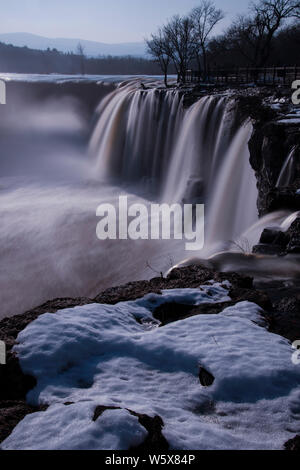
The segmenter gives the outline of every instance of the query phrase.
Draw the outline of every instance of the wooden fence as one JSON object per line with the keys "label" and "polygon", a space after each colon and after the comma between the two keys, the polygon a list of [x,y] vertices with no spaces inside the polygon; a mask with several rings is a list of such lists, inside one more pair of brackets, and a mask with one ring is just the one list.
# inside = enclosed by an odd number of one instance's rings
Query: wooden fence
{"label": "wooden fence", "polygon": [[300,78],[300,66],[278,67],[271,67],[253,68],[253,67],[229,69],[215,68],[209,70],[207,79],[205,81],[202,74],[196,71],[190,70],[187,71],[186,80],[187,83],[194,83],[209,82],[223,84],[249,84],[253,83],[261,85],[271,85],[280,84],[290,86],[292,82]]}

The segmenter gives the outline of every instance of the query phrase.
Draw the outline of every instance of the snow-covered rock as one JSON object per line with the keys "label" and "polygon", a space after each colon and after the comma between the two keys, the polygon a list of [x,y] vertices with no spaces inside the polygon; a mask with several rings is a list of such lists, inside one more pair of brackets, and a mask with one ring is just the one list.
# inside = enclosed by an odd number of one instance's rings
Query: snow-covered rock
{"label": "snow-covered rock", "polygon": [[[94,304],[63,310],[55,314],[44,314],[32,323],[19,335],[16,349],[23,371],[37,377],[37,387],[28,394],[29,403],[49,403],[48,411],[28,415],[2,444],[2,449],[124,449],[140,444],[148,433],[128,410],[153,416],[160,415],[164,422],[163,433],[172,449],[279,449],[300,430],[300,368],[291,362],[293,350],[288,341],[269,332],[264,328],[260,308],[255,304],[243,302],[227,309],[218,315],[199,315],[160,328],[152,315],[153,309],[165,302],[198,304],[202,302],[220,302],[228,300],[228,287],[217,284],[200,288],[164,291],[162,296],[152,294],[133,302],[124,302],[114,306]],[[216,379],[210,387],[201,386],[198,375],[201,366]],[[98,405],[120,407],[122,410],[108,410],[93,423],[93,413]]]}

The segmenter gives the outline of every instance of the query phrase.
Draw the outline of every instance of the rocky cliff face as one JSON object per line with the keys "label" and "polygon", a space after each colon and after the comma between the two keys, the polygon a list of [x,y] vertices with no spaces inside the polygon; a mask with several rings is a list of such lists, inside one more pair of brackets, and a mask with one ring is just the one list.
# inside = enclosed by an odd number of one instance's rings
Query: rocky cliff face
{"label": "rocky cliff face", "polygon": [[[281,209],[300,210],[300,106],[292,105],[290,89],[262,87],[258,88],[239,88],[230,90],[219,88],[211,88],[209,94],[221,94],[224,90],[232,102],[236,112],[232,114],[236,121],[232,126],[232,130],[250,118],[253,125],[253,133],[249,142],[250,162],[256,174],[259,195],[257,203],[259,215],[263,216],[271,212]],[[199,99],[208,90],[199,90],[195,87],[188,90],[183,90],[185,106],[189,106]]]}
{"label": "rocky cliff face", "polygon": [[[251,97],[251,92],[237,97],[241,120],[251,117],[253,125],[253,133],[249,142],[250,158],[250,163],[256,174],[258,191],[258,197],[257,204],[259,216],[261,217],[278,210],[287,210],[293,213],[300,211],[300,107],[291,105],[290,90],[277,90],[276,95],[272,95],[272,91],[262,90]],[[286,232],[274,228],[265,230],[262,234],[258,245],[254,247],[253,252],[258,254],[275,255],[300,254],[300,218],[295,214],[290,229]]]}
{"label": "rocky cliff face", "polygon": [[[249,143],[251,157],[250,162],[256,173],[259,193],[258,202],[259,215],[262,216],[270,212],[280,209],[300,210],[300,194],[296,193],[300,186],[300,115],[299,120],[291,118],[256,124],[252,137]],[[290,155],[291,161],[287,161]],[[285,178],[282,172],[286,172]],[[280,174],[284,179],[280,180]],[[287,168],[284,170],[285,163]]]}

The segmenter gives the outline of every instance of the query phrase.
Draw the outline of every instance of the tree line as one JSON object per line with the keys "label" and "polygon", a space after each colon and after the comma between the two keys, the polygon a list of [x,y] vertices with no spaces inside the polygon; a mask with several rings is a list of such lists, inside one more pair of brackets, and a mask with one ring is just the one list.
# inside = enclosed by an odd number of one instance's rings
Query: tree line
{"label": "tree line", "polygon": [[62,53],[55,49],[42,51],[0,43],[0,72],[31,73],[89,74],[134,75],[164,75],[166,86],[168,75],[177,73],[181,82],[185,82],[188,69],[197,70],[204,81],[208,76],[211,68],[253,67],[293,65],[300,64],[300,0],[256,0],[250,4],[247,14],[237,16],[229,27],[221,34],[216,35],[216,28],[225,17],[225,13],[215,5],[214,0],[200,0],[199,6],[193,9],[188,15],[182,16],[176,15],[172,18],[145,42],[152,61],[148,58],[104,56],[95,58],[86,57],[83,47],[79,44],[76,53]]}
{"label": "tree line", "polygon": [[241,66],[262,67],[272,63],[272,65],[293,65],[299,61],[300,49],[300,0],[257,0],[251,3],[247,15],[238,15],[224,33],[214,37],[216,27],[225,17],[225,13],[216,7],[215,3],[211,0],[202,0],[199,6],[195,8],[186,16],[176,15],[162,27],[146,41],[148,52],[159,66],[165,78],[166,87],[170,67],[175,68],[180,81],[185,83],[188,68],[196,68],[204,81],[208,76],[210,67],[225,67]]}
{"label": "tree line", "polygon": [[55,49],[49,49],[44,51],[32,49],[25,47],[18,47],[11,45],[0,43],[0,72],[5,73],[28,73],[46,74],[50,73],[67,74],[114,75],[161,75],[160,67],[152,61],[145,58],[134,57],[130,56],[125,57],[106,56],[95,58],[89,58],[84,55],[84,50],[79,47],[76,53],[62,53]]}

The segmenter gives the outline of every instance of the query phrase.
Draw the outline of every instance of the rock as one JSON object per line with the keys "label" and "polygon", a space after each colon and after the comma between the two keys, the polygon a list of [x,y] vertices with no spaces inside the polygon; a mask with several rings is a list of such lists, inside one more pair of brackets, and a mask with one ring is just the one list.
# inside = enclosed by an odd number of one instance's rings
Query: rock
{"label": "rock", "polygon": [[211,315],[220,313],[227,308],[232,306],[240,302],[247,301],[255,303],[265,310],[271,309],[272,305],[268,296],[265,292],[252,289],[247,289],[239,287],[230,288],[229,295],[232,299],[231,301],[216,303],[203,303],[197,306],[186,305],[175,303],[170,303],[164,304],[155,309],[153,313],[154,318],[155,318],[161,322],[161,326],[190,317],[200,315]]}
{"label": "rock", "polygon": [[199,369],[199,379],[200,383],[203,387],[207,387],[211,386],[214,382],[215,381],[215,377],[209,372],[204,368],[201,366]]}
{"label": "rock", "polygon": [[21,369],[17,358],[14,354],[8,353],[7,356],[7,361],[6,365],[0,365],[0,381],[1,385],[0,390],[0,400],[25,400],[28,391],[35,387],[37,381],[32,377],[24,374]]}
{"label": "rock", "polygon": [[285,445],[285,450],[290,451],[300,451],[300,435],[298,435],[293,439],[289,440]]}
{"label": "rock", "polygon": [[[104,406],[101,405],[97,406],[94,412],[93,419],[94,422],[98,420],[97,419],[106,411],[109,410],[118,410],[122,409],[120,407],[110,406]],[[70,403],[70,405],[72,404],[74,403]]]}
{"label": "rock", "polygon": [[287,252],[290,253],[299,254],[300,252],[300,217],[298,217],[291,225],[288,231],[287,230],[287,235],[289,238],[289,242],[287,246]]}
{"label": "rock", "polygon": [[268,213],[283,209],[288,209],[294,211],[300,210],[300,194],[295,193],[295,188],[271,188],[265,195],[265,203],[264,213]]}
{"label": "rock", "polygon": [[[273,108],[269,106],[265,105],[262,96],[252,96],[248,93],[245,95],[239,95],[236,100],[238,107],[239,122],[242,123],[246,120],[250,118],[257,123],[261,124],[269,121],[273,121],[278,115],[277,111]],[[267,95],[267,91],[265,90],[263,95]]]}
{"label": "rock", "polygon": [[259,244],[270,244],[279,246],[284,247],[286,247],[289,241],[289,236],[285,233],[277,229],[270,229],[266,228],[263,232],[260,239]]}
{"label": "rock", "polygon": [[92,300],[85,298],[77,298],[73,299],[67,298],[65,299],[57,299],[46,303],[41,306],[34,309],[23,314],[0,321],[0,340],[4,341],[6,345],[7,359],[6,365],[0,365],[0,400],[21,400],[25,399],[26,395],[36,384],[35,378],[23,374],[17,358],[11,350],[19,333],[29,324],[39,316],[47,312],[53,313],[61,309],[75,307],[73,306],[84,305],[92,302]]}
{"label": "rock", "polygon": [[0,365],[0,407],[1,411],[0,416],[5,418],[3,422],[0,417],[0,442],[8,436],[16,425],[29,413],[39,411],[46,408],[35,408],[31,407],[26,404],[26,396],[29,390],[35,387],[36,379],[23,373],[20,366],[18,359],[12,351],[15,341],[19,333],[30,323],[35,320],[38,316],[48,312],[55,312],[60,309],[82,305],[93,302],[88,298],[67,299],[57,299],[46,303],[41,306],[23,314],[0,321],[0,340],[4,341],[6,345],[6,365]]}
{"label": "rock", "polygon": [[39,411],[44,411],[47,407],[41,407],[35,408],[28,405],[23,401],[0,401],[0,442],[6,439],[11,433],[15,427],[26,415]]}
{"label": "rock", "polygon": [[232,299],[235,304],[241,302],[247,301],[255,303],[261,307],[262,309],[267,311],[272,308],[272,304],[268,294],[264,290],[251,289],[247,289],[233,286],[229,291],[229,295]]}
{"label": "rock", "polygon": [[227,280],[233,285],[251,289],[253,286],[253,279],[249,277],[240,275],[236,273],[220,273],[202,266],[194,265],[187,266],[173,269],[166,278],[161,277],[155,278],[149,281],[140,281],[129,283],[125,285],[108,289],[97,296],[93,301],[100,303],[115,304],[119,302],[130,300],[135,300],[144,296],[150,293],[155,293],[160,294],[162,290],[166,289],[187,288],[197,288],[201,285],[213,280],[221,283]]}
{"label": "rock", "polygon": [[289,254],[300,254],[300,218],[298,217],[291,225],[287,232],[283,232],[270,229],[265,229],[262,234],[260,240],[260,244],[253,247],[253,253],[271,255],[281,255],[281,256]]}
{"label": "rock", "polygon": [[272,304],[271,307],[265,309],[265,313],[263,313],[268,323],[268,330],[273,333],[282,336],[292,342],[299,340],[300,324],[300,279],[297,278],[288,280],[263,280],[257,281],[256,285],[258,292],[266,291]]}
{"label": "rock", "polygon": [[285,297],[282,299],[276,304],[273,306],[277,309],[276,310],[282,313],[289,313],[298,314],[300,319],[300,298],[294,297]]}
{"label": "rock", "polygon": [[[159,416],[149,417],[148,415],[137,413],[131,410],[127,409],[130,414],[138,418],[140,424],[148,431],[148,435],[146,439],[143,443],[138,446],[132,448],[129,450],[137,450],[141,452],[152,452],[169,451],[169,445],[162,433],[162,430],[164,426],[163,419]],[[107,410],[116,410],[121,409],[120,407],[108,406],[98,406],[95,410],[94,414],[93,421],[95,421]]]}
{"label": "rock", "polygon": [[287,248],[287,253],[294,254],[300,254],[300,244],[298,245],[293,245],[289,244],[289,246]]}
{"label": "rock", "polygon": [[271,228],[265,228],[263,232],[260,239],[259,244],[273,244],[278,235],[278,230]]}
{"label": "rock", "polygon": [[279,231],[274,241],[274,244],[282,247],[286,247],[289,241],[289,235],[281,231]]}
{"label": "rock", "polygon": [[285,254],[286,248],[289,242],[290,238],[287,234],[277,229],[271,228],[266,228],[263,232],[260,238],[259,244],[253,247],[253,253],[259,254],[270,255],[281,255]]}
{"label": "rock", "polygon": [[[262,216],[279,209],[287,209],[296,210],[300,209],[300,199],[296,192],[297,187],[300,176],[300,163],[299,125],[295,125],[292,121],[285,124],[279,121],[273,120],[266,117],[262,120],[257,120],[255,124],[253,133],[249,142],[250,158],[250,163],[256,174],[258,190],[259,194],[257,203],[258,207],[259,215]],[[289,154],[295,146],[295,160],[296,162],[293,175],[288,188],[276,188],[278,179],[284,164]]]}
{"label": "rock", "polygon": [[161,322],[161,326],[164,326],[170,323],[194,316],[201,315],[208,315],[219,314],[225,309],[231,306],[235,305],[236,301],[228,301],[230,302],[212,303],[204,303],[200,305],[196,306],[187,305],[175,303],[170,303],[164,304],[154,310],[153,314],[154,318],[155,318]]}
{"label": "rock", "polygon": [[190,312],[193,310],[194,306],[175,303],[168,303],[162,305],[155,309],[153,313],[154,318],[155,318],[161,322],[161,326],[163,326],[176,321],[190,317]]}
{"label": "rock", "polygon": [[[280,311],[274,312],[265,316],[269,324],[268,330],[272,333],[276,334],[288,339],[292,343],[295,341],[299,340],[300,324],[300,317],[299,310],[295,311],[288,311],[284,312]],[[292,306],[286,307],[287,309],[292,308]]]}
{"label": "rock", "polygon": [[273,244],[258,244],[253,247],[253,253],[255,254],[274,255],[280,255],[284,253],[284,249],[282,246]]}
{"label": "rock", "polygon": [[138,446],[134,447],[129,450],[135,450],[141,452],[159,452],[168,451],[170,447],[166,439],[162,433],[162,430],[164,426],[164,422],[160,416],[154,416],[153,418],[146,415],[133,412],[129,410],[132,415],[138,417],[140,424],[148,431],[148,435],[146,439],[143,443]]}

